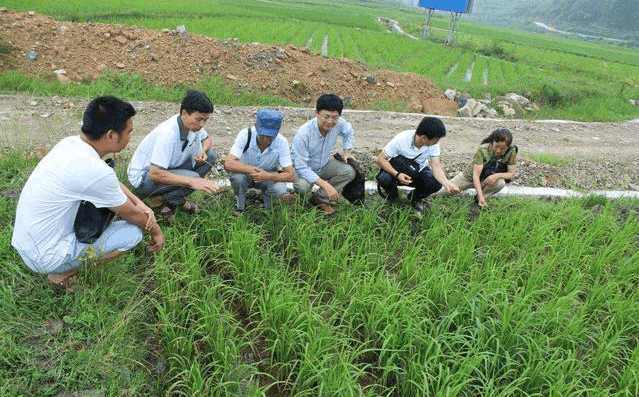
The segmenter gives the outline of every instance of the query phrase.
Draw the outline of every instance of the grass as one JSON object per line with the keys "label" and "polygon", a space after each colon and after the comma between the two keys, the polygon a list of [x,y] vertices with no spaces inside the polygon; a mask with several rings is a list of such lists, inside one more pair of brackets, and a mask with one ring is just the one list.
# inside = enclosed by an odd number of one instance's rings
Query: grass
{"label": "grass", "polygon": [[[443,89],[453,87],[481,98],[490,93],[493,97],[512,91],[528,96],[543,107],[534,117],[610,121],[637,118],[639,109],[629,104],[628,99],[639,99],[639,50],[559,38],[551,35],[535,34],[462,22],[457,46],[442,47],[447,20],[440,16],[434,18],[433,40],[414,40],[387,32],[376,21],[376,16],[383,15],[398,19],[408,32],[418,35],[424,18],[417,10],[398,7],[391,8],[378,1],[360,2],[349,1],[336,3],[328,0],[311,0],[299,3],[288,0],[265,2],[242,0],[187,0],[179,4],[164,0],[151,3],[140,1],[127,2],[125,13],[119,1],[75,0],[56,2],[37,0],[1,0],[0,5],[19,10],[36,10],[64,20],[120,23],[154,29],[171,28],[184,23],[191,32],[221,38],[237,37],[244,42],[259,42],[305,46],[311,37],[310,50],[319,54],[324,36],[329,38],[329,56],[353,58],[366,63],[372,67],[414,72],[428,77]],[[468,82],[465,73],[474,62],[473,77]],[[448,74],[456,66],[456,73]],[[0,89],[14,89],[1,85]]]}
{"label": "grass", "polygon": [[557,167],[563,167],[572,165],[574,163],[574,159],[557,155],[555,155],[548,153],[535,153],[527,156],[527,157],[535,162]]}
{"label": "grass", "polygon": [[[559,395],[632,396],[639,394],[639,239],[638,202],[612,202],[596,197],[554,203],[514,199],[490,201],[491,209],[471,222],[466,199],[435,199],[431,216],[417,222],[406,207],[387,207],[373,200],[366,207],[342,208],[331,220],[298,204],[267,212],[253,207],[242,217],[233,216],[230,195],[208,200],[198,196],[205,209],[196,219],[179,213],[175,225],[164,228],[168,245],[152,258],[141,248],[105,267],[88,264],[80,274],[79,291],[72,295],[54,293],[42,277],[29,273],[9,245],[18,191],[37,160],[24,152],[5,151],[0,154],[0,223],[7,226],[0,229],[0,395],[53,396],[63,391],[101,390],[108,396],[130,395],[291,396]],[[46,320],[62,320],[62,331],[52,333]]]}
{"label": "grass", "polygon": [[101,95],[114,95],[131,99],[146,100],[156,100],[180,102],[186,89],[193,88],[206,92],[215,104],[221,104],[241,106],[258,105],[293,105],[290,101],[270,95],[243,90],[237,91],[227,86],[219,76],[211,76],[192,86],[183,86],[163,87],[151,84],[145,81],[138,75],[119,74],[105,74],[90,83],[74,84],[63,84],[55,80],[49,80],[31,77],[15,71],[0,72],[0,89],[6,92],[21,92],[33,95],[52,96],[56,95],[74,97],[93,97]]}

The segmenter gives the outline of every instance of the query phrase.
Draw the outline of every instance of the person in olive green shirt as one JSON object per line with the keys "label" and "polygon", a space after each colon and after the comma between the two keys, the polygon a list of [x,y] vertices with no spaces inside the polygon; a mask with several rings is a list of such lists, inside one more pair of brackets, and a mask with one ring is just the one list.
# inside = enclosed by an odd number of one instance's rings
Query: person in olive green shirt
{"label": "person in olive green shirt", "polygon": [[512,145],[513,138],[511,132],[507,129],[501,128],[495,130],[486,138],[482,141],[473,158],[472,165],[452,179],[452,183],[454,184],[462,191],[469,188],[474,187],[477,193],[475,200],[477,205],[482,208],[486,206],[486,198],[502,190],[508,182],[516,177],[516,170],[517,146]]}

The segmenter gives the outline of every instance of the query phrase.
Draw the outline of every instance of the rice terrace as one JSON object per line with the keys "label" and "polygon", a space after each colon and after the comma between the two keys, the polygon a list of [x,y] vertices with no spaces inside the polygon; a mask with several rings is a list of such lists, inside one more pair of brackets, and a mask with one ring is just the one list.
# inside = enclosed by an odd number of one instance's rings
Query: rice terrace
{"label": "rice terrace", "polygon": [[[613,29],[602,19],[581,28],[569,23],[586,11],[565,0],[543,1],[524,14],[521,1],[411,0],[154,0],[0,0],[0,396],[639,396],[639,52],[635,33]],[[622,2],[601,2],[599,17],[639,13],[639,7]],[[107,216],[94,235],[89,214]],[[516,15],[498,25],[488,23],[507,15]]]}

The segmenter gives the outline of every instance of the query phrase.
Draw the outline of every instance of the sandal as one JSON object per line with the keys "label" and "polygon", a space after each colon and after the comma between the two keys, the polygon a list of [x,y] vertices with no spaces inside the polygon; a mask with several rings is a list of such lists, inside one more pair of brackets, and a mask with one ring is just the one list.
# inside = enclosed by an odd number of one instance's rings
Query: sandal
{"label": "sandal", "polygon": [[198,206],[195,202],[189,201],[185,201],[182,207],[185,212],[192,214],[197,214],[199,211],[200,210]]}

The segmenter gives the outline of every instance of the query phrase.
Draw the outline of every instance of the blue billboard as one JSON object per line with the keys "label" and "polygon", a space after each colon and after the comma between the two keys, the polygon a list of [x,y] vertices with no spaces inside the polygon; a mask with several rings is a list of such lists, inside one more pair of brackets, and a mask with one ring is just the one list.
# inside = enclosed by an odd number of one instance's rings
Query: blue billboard
{"label": "blue billboard", "polygon": [[473,0],[419,0],[418,6],[424,8],[437,10],[442,11],[446,11],[458,13],[471,13],[473,6]]}

